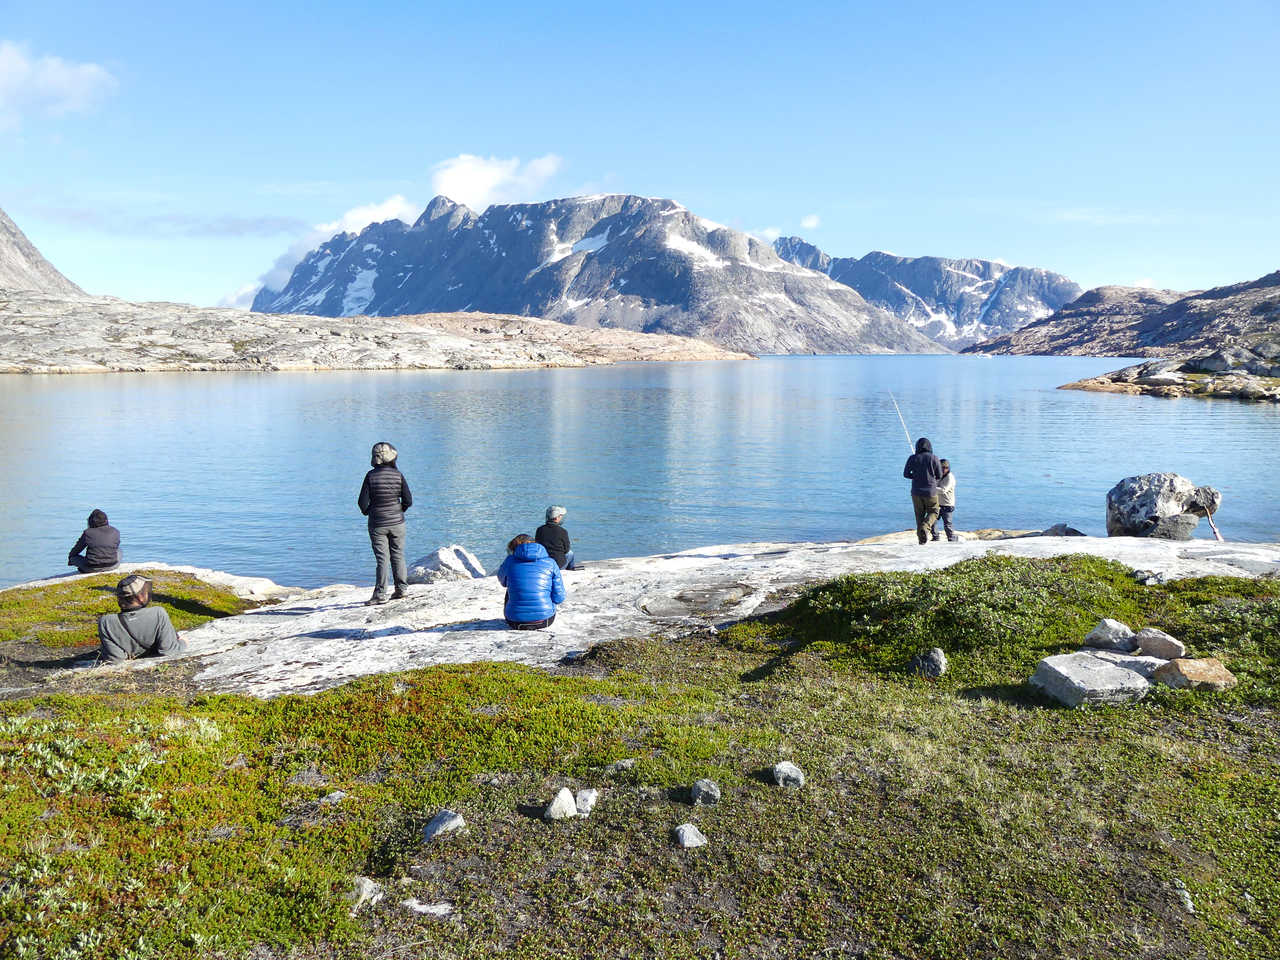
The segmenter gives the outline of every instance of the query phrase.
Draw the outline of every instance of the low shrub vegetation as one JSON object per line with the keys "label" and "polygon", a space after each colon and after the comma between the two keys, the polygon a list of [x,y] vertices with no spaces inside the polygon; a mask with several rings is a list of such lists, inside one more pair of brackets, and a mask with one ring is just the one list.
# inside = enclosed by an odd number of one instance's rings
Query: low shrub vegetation
{"label": "low shrub vegetation", "polygon": [[[971,561],[939,573],[853,576],[814,588],[781,614],[721,632],[608,644],[567,672],[494,664],[457,665],[366,679],[311,697],[53,695],[0,705],[0,957],[25,957],[697,957],[1260,957],[1280,955],[1280,725],[1276,717],[1277,583],[1218,579],[1140,587],[1120,567],[1088,559]],[[1125,708],[1070,711],[1043,704],[1021,686],[1038,657],[1072,648],[1101,615],[1163,628],[1226,663],[1242,680],[1230,694],[1168,693]],[[539,815],[558,787],[597,787],[602,799],[590,819],[546,824]],[[953,670],[936,684],[906,676],[901,666],[921,645],[946,649]],[[444,806],[464,814],[469,832],[423,845],[420,828]],[[799,791],[774,787],[762,772],[782,758],[798,762],[810,779]],[[356,876],[371,876],[387,895],[352,916],[347,894]],[[716,779],[725,797],[717,806],[690,806],[687,787],[699,776]],[[700,850],[677,850],[670,832],[692,820],[711,841]],[[450,903],[447,917],[414,914],[400,902]]]}

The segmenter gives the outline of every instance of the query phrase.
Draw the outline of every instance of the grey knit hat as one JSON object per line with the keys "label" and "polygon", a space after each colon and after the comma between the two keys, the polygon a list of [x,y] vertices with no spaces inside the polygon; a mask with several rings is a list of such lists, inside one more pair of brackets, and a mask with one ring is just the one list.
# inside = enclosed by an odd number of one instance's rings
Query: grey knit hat
{"label": "grey knit hat", "polygon": [[554,505],[546,509],[545,515],[548,522],[563,518],[567,513],[566,509],[562,506]]}
{"label": "grey knit hat", "polygon": [[398,454],[396,448],[391,444],[387,442],[378,442],[372,447],[371,458],[371,463],[374,467],[384,464],[393,463],[397,458]]}

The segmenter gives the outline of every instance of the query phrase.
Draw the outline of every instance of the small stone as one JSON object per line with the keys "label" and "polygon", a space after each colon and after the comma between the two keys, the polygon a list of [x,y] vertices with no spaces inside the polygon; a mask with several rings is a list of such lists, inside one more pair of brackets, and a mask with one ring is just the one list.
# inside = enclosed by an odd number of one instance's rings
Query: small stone
{"label": "small stone", "polygon": [[1107,650],[1080,651],[1140,674],[1146,680],[1150,681],[1157,670],[1168,662],[1167,658],[1126,654]]}
{"label": "small stone", "polygon": [[322,798],[319,802],[323,805],[328,805],[337,804],[348,796],[346,792],[339,790],[335,790]]}
{"label": "small stone", "polygon": [[1183,658],[1187,652],[1184,644],[1165,632],[1155,628],[1147,627],[1139,631],[1136,635],[1136,640],[1139,649],[1143,654],[1168,660]]}
{"label": "small stone", "polygon": [[423,841],[427,842],[451,833],[465,830],[466,826],[464,818],[459,814],[446,808],[436,815],[423,829]]}
{"label": "small stone", "polygon": [[402,907],[414,913],[442,917],[447,917],[453,913],[453,904],[449,902],[442,902],[429,904],[421,902],[414,897],[400,902]]}
{"label": "small stone", "polygon": [[576,792],[575,801],[576,815],[583,818],[589,818],[590,815],[598,801],[599,793],[596,789],[591,788],[587,788]]}
{"label": "small stone", "polygon": [[1079,652],[1048,657],[1039,662],[1029,682],[1052,698],[1069,707],[1076,707],[1085,704],[1119,704],[1137,701],[1146,695],[1150,687],[1148,681],[1135,671],[1118,666],[1090,653]]}
{"label": "small stone", "polygon": [[948,667],[948,662],[944,652],[941,648],[935,647],[925,651],[923,651],[912,658],[908,665],[908,672],[913,675],[931,679],[940,678],[946,671]]}
{"label": "small stone", "polygon": [[1132,651],[1137,647],[1133,632],[1127,625],[1112,619],[1104,618],[1094,627],[1084,639],[1084,646],[1127,652]]}
{"label": "small stone", "polygon": [[721,798],[721,790],[715,782],[705,777],[696,781],[692,786],[691,791],[692,803],[696,805],[709,805],[718,803]]}
{"label": "small stone", "polygon": [[1237,678],[1219,661],[1215,658],[1191,659],[1181,658],[1172,660],[1155,672],[1154,677],[1156,681],[1177,689],[1202,689],[1217,692],[1233,688],[1238,682]]}
{"label": "small stone", "polygon": [[560,789],[555,797],[545,809],[543,816],[545,820],[556,821],[571,818],[577,816],[577,805],[572,792],[566,787]]}
{"label": "small stone", "polygon": [[708,840],[693,823],[685,823],[676,828],[674,832],[676,841],[679,846],[685,849],[697,848],[707,844]]}
{"label": "small stone", "polygon": [[1174,890],[1184,909],[1188,914],[1195,915],[1196,912],[1193,901],[1184,883],[1181,879],[1174,879],[1173,884]]}
{"label": "small stone", "polygon": [[375,905],[383,899],[384,891],[375,881],[368,877],[360,876],[355,879],[353,889],[348,893],[347,898],[352,904],[349,913],[353,918],[365,903]]}
{"label": "small stone", "polygon": [[776,764],[772,769],[773,780],[778,786],[800,788],[806,783],[804,772],[796,765],[789,761],[783,761]]}
{"label": "small stone", "polygon": [[604,772],[606,776],[615,776],[622,772],[630,770],[634,768],[636,764],[636,758],[625,758],[611,763],[605,768]]}

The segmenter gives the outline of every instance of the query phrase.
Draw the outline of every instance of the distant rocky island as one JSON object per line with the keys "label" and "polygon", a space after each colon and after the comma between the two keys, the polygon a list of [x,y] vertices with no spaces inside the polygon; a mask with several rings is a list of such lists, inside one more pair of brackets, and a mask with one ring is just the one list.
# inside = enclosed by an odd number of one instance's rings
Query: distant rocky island
{"label": "distant rocky island", "polygon": [[1249,349],[1255,344],[1280,338],[1280,270],[1252,281],[1192,293],[1113,286],[1094,288],[1049,316],[1020,329],[969,347],[964,352],[995,354],[1161,357],[1188,357],[1229,347]]}
{"label": "distant rocky island", "polygon": [[48,262],[4,213],[0,210],[0,373],[69,373],[145,371],[389,369],[486,369],[584,365],[610,362],[744,359],[747,355],[687,337],[605,329],[577,329],[548,320],[481,313],[458,313],[388,317],[331,318],[253,313],[245,310],[197,307],[178,303],[136,303],[109,297],[88,296]]}
{"label": "distant rocky island", "polygon": [[1100,392],[1135,394],[1172,398],[1187,397],[1257,401],[1280,403],[1280,342],[1270,340],[1256,343],[1252,348],[1230,347],[1185,359],[1157,359],[1064,385],[1060,388]]}

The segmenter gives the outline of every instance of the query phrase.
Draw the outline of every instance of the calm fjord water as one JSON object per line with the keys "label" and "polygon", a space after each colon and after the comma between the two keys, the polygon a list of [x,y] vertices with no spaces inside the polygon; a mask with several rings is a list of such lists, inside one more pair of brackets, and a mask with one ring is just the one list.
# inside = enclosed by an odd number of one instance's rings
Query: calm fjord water
{"label": "calm fjord water", "polygon": [[567,506],[566,524],[580,559],[657,553],[730,542],[856,539],[912,526],[907,482],[900,478],[909,447],[888,395],[895,394],[913,436],[927,435],[958,475],[957,527],[1041,528],[1063,520],[1095,536],[1105,534],[1104,494],[1124,476],[1168,469],[1224,491],[1218,525],[1229,539],[1280,542],[1280,409],[1273,406],[1057,391],[1059,384],[1119,367],[1115,358],[771,357],[752,362],[639,365],[534,371],[18,376],[1,377],[0,585],[59,573],[90,509],[101,506],[122,531],[126,558],[187,563],[308,586],[334,582],[372,583],[373,562],[355,500],[374,440],[394,442],[416,500],[408,519],[410,559],[453,541],[471,548],[490,569],[513,534],[533,531],[551,502]]}

